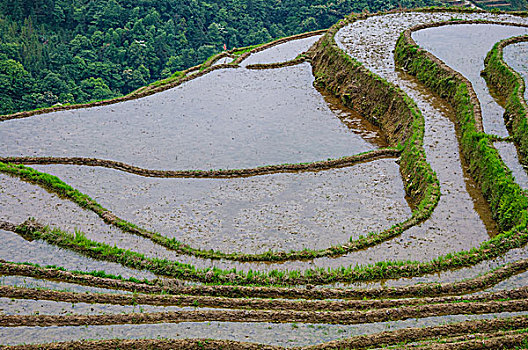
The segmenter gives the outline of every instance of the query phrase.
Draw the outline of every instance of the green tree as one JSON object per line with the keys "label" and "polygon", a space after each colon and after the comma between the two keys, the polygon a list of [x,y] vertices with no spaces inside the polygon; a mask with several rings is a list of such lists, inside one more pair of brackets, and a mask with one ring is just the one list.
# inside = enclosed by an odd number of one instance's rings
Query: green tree
{"label": "green tree", "polygon": [[84,99],[89,100],[99,100],[111,98],[115,96],[115,95],[110,89],[107,84],[102,80],[104,79],[91,77],[84,80],[80,83],[80,87],[83,93],[85,94]]}

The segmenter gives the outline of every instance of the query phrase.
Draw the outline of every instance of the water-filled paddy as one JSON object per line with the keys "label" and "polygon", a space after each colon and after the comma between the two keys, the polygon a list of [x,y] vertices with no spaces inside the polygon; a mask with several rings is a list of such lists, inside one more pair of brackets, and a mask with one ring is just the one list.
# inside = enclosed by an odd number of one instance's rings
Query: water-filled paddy
{"label": "water-filled paddy", "polygon": [[528,271],[519,274],[511,277],[505,280],[500,282],[494,286],[482,292],[495,292],[503,290],[510,290],[523,287],[528,286]]}
{"label": "water-filled paddy", "polygon": [[279,63],[295,59],[300,54],[306,51],[316,42],[322,37],[318,35],[310,37],[291,41],[283,43],[253,54],[242,62],[242,66],[246,66],[252,64],[260,64]]}
{"label": "water-filled paddy", "polygon": [[73,314],[84,315],[124,314],[131,313],[145,313],[160,312],[206,310],[213,310],[209,308],[186,307],[168,306],[140,305],[123,305],[107,304],[87,303],[81,302],[77,303],[52,301],[46,300],[12,299],[0,297],[0,315],[69,315]]}
{"label": "water-filled paddy", "polygon": [[224,57],[217,60],[213,63],[213,67],[214,66],[222,64],[228,64],[232,62],[233,60],[233,58],[229,57]]}
{"label": "water-filled paddy", "polygon": [[130,294],[131,292],[120,290],[110,289],[83,285],[72,283],[49,280],[23,276],[13,275],[6,276],[4,275],[0,275],[0,285],[7,286],[20,287],[38,289],[43,289],[64,291],[82,293],[86,292],[101,293]]}
{"label": "water-filled paddy", "polygon": [[494,145],[505,164],[511,170],[516,182],[524,189],[528,189],[528,175],[526,171],[519,161],[519,158],[515,144],[508,142],[495,142]]}
{"label": "water-filled paddy", "polygon": [[125,278],[133,277],[141,279],[152,279],[157,276],[147,271],[140,271],[126,268],[119,264],[108,262],[95,260],[76,253],[69,250],[59,248],[41,241],[27,241],[18,235],[9,231],[0,230],[0,239],[2,243],[0,251],[0,258],[7,261],[23,263],[26,262],[37,264],[44,266],[50,265],[59,266],[67,269],[87,272],[98,271],[104,271],[109,274],[116,275],[120,275]]}
{"label": "water-filled paddy", "polygon": [[[473,266],[454,270],[449,270],[438,273],[424,275],[416,277],[385,280],[376,282],[364,283],[336,284],[337,287],[356,288],[398,287],[407,286],[424,283],[454,283],[478,277],[490,271],[505,265],[511,263],[528,258],[528,246],[523,246],[525,247],[512,249],[502,256],[494,259],[483,261]],[[515,288],[517,277],[514,276],[501,282],[503,286],[509,286],[508,290]],[[495,291],[499,289],[492,289]]]}
{"label": "water-filled paddy", "polygon": [[430,52],[470,80],[481,104],[485,132],[504,137],[508,135],[503,116],[504,110],[490,94],[484,79],[480,74],[484,67],[484,59],[495,43],[506,38],[528,33],[528,28],[489,24],[462,24],[458,25],[450,25],[420,30],[413,33],[413,38],[419,46]]}
{"label": "water-filled paddy", "polygon": [[152,169],[228,169],[276,164],[314,161],[351,155],[374,149],[376,145],[364,139],[341,122],[338,116],[330,109],[321,95],[312,85],[314,80],[309,63],[296,66],[269,70],[228,69],[217,70],[172,89],[147,97],[108,106],[60,112],[4,122],[0,126],[0,145],[2,156],[68,156],[91,157],[114,160]]}
{"label": "water-filled paddy", "polygon": [[[421,238],[409,242],[410,246],[415,246],[412,256],[405,253],[410,250],[402,250],[393,255],[391,249],[386,249],[391,260],[422,259],[422,253],[427,252],[423,259],[439,256],[444,249],[456,251],[462,248],[459,242],[465,240],[474,246],[497,232],[488,207],[478,188],[468,175],[461,160],[452,110],[444,101],[432,94],[413,78],[395,69],[393,51],[397,39],[404,30],[418,24],[449,20],[456,15],[449,13],[400,13],[381,16],[374,16],[364,20],[357,21],[341,29],[336,36],[336,43],[350,55],[360,61],[369,69],[402,88],[417,104],[424,116],[425,124],[424,146],[428,161],[437,175],[440,182],[442,196],[430,219],[418,227],[411,228],[401,238],[421,232]],[[487,14],[469,14],[457,13],[455,18],[464,19],[491,19],[525,23],[526,20],[508,16],[494,16]],[[458,247],[439,247],[438,241],[452,242]],[[515,32],[516,27],[508,27]],[[394,240],[386,244],[398,241]]]}
{"label": "water-filled paddy", "polygon": [[[413,78],[395,70],[392,50],[400,33],[405,29],[422,22],[444,19],[436,14],[398,14],[379,17],[373,17],[363,21],[358,21],[340,30],[336,37],[337,43],[353,57],[378,74],[401,87],[417,103],[425,118],[424,146],[428,161],[438,176],[442,196],[431,217],[424,223],[409,230],[396,239],[385,243],[385,250],[391,260],[417,260],[428,259],[444,254],[448,251],[457,251],[469,246],[474,246],[487,239],[497,231],[486,203],[473,182],[466,173],[460,158],[459,149],[453,117],[453,113],[448,105],[441,99],[432,94]],[[367,250],[364,259],[370,262],[372,257]]]}
{"label": "water-filled paddy", "polygon": [[[30,218],[34,218],[39,224],[57,228],[70,233],[81,232],[89,239],[126,249],[130,249],[148,256],[169,259],[177,259],[178,255],[144,238],[126,233],[115,227],[105,224],[103,220],[94,213],[82,208],[70,201],[59,198],[56,194],[50,193],[37,185],[31,184],[10,176],[0,174],[2,201],[6,208],[2,210],[0,219],[18,225]],[[11,239],[13,245],[9,249],[5,246],[0,247],[4,259],[9,260],[10,249],[15,249],[17,242],[24,245],[26,241],[21,239],[16,233],[9,234],[18,238]],[[20,247],[25,254],[31,254]],[[35,254],[34,258],[39,258],[39,254]]]}
{"label": "water-filled paddy", "polygon": [[[221,213],[222,203],[226,205],[223,213],[227,213],[239,202],[239,211],[244,212],[251,203],[262,210],[260,220],[247,221],[247,227],[253,227],[256,237],[241,244],[232,239],[229,246],[211,238],[209,246],[200,245],[200,239],[192,240],[198,234],[202,234],[204,242],[218,225],[211,224],[209,228],[197,226],[200,221],[188,215],[179,220],[187,225],[196,224],[195,232],[188,233],[185,238],[201,247],[230,251],[236,248],[246,251],[244,244],[255,244],[252,248],[269,248],[267,235],[275,234],[285,242],[274,242],[276,247],[295,247],[302,250],[303,233],[292,218],[298,217],[306,221],[304,206],[324,210],[312,221],[319,231],[312,231],[312,237],[304,238],[306,242],[317,243],[322,249],[331,245],[327,242],[345,243],[350,236],[356,237],[367,232],[356,231],[345,225],[363,226],[367,219],[359,220],[362,216],[371,218],[370,223],[373,227],[385,217],[387,225],[406,218],[410,212],[403,198],[403,190],[394,191],[399,175],[391,177],[386,174],[398,174],[396,165],[391,158],[362,164],[347,168],[316,173],[280,174],[268,176],[280,179],[270,183],[267,176],[227,180],[165,179],[145,178],[108,169],[67,166],[37,166],[42,170],[58,175],[66,181],[96,199],[102,204],[124,218],[148,228],[159,229],[161,233],[169,235],[176,220],[175,209],[178,199],[190,197],[190,184],[194,184],[196,193],[201,194],[194,200],[190,200],[187,208],[195,208],[195,217],[203,212],[208,215],[199,216],[204,224],[216,213]],[[445,254],[455,249],[470,249],[475,243],[469,233],[462,237],[454,236],[459,232],[455,229],[435,232],[426,230],[430,222],[426,222],[408,230],[398,237],[365,250],[354,252],[338,258],[321,258],[308,262],[293,261],[278,264],[246,263],[215,261],[176,254],[145,239],[124,232],[104,224],[97,230],[88,230],[86,234],[88,238],[140,252],[150,257],[166,258],[204,268],[213,266],[226,269],[235,268],[242,270],[300,269],[362,265],[387,260],[387,254],[394,260],[428,260],[435,256]],[[33,185],[8,177],[13,182],[45,197],[41,204],[45,209],[49,204],[66,202]],[[32,209],[32,201],[19,200],[19,207],[9,206],[14,213],[20,216],[19,222],[38,210]],[[67,212],[49,217],[43,214],[35,215],[38,220],[61,228],[61,216],[65,215],[70,220],[76,219]],[[353,179],[361,178],[356,169],[363,166],[374,175],[370,181],[347,184]],[[277,224],[281,222],[298,231],[294,235]],[[271,226],[265,234],[258,236],[263,230],[258,226],[266,222]],[[370,213],[352,213],[351,209],[361,210],[370,204]],[[383,189],[373,202],[369,201],[375,188]],[[468,225],[467,230],[473,229],[476,234],[487,234],[484,228],[480,231]],[[248,237],[253,231],[240,229],[240,234]],[[13,196],[24,198],[24,191],[19,189]],[[102,220],[93,213],[90,221],[97,223]],[[317,224],[317,219],[326,218],[326,226]],[[212,183],[220,187],[204,188],[204,183]],[[230,238],[234,231],[224,231],[224,237]],[[291,214],[286,221],[280,221],[290,210]],[[385,212],[381,215],[376,208],[385,208]],[[174,186],[174,182],[185,184],[180,186]],[[306,193],[299,195],[304,186]],[[455,213],[457,208],[451,208],[451,213]],[[301,208],[295,212],[291,208]],[[396,217],[398,210],[402,215]],[[139,189],[144,189],[143,196]],[[288,192],[291,198],[287,201]]]}
{"label": "water-filled paddy", "polygon": [[109,169],[69,166],[34,166],[37,170],[55,175],[94,199],[120,217],[148,229],[179,240],[194,247],[232,252],[240,251],[249,253],[271,250],[282,250],[321,249],[346,243],[350,237],[355,239],[370,232],[378,232],[404,220],[412,214],[405,200],[405,194],[398,166],[393,159],[383,159],[339,169],[318,172],[290,173],[231,179],[168,179],[146,178]]}

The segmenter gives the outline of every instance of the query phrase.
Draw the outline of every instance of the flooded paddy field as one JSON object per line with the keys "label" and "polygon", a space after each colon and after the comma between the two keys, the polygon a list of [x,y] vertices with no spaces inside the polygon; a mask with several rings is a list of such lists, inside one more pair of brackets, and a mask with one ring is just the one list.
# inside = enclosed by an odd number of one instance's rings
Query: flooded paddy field
{"label": "flooded paddy field", "polygon": [[[431,274],[409,278],[391,279],[373,282],[353,283],[346,284],[342,283],[323,287],[334,287],[352,289],[388,288],[409,286],[428,283],[434,284],[437,283],[455,283],[476,278],[505,265],[528,258],[528,245],[521,248],[512,249],[502,256],[498,258],[486,260],[471,267],[456,269],[445,271],[439,273]],[[511,288],[515,288],[517,278],[516,276],[501,281],[501,285],[505,286],[510,285]]]}
{"label": "flooded paddy field", "polygon": [[528,175],[525,169],[521,163],[515,145],[511,142],[495,142],[494,145],[501,157],[504,162],[512,172],[512,174],[518,184],[524,189],[528,189]]}
{"label": "flooded paddy field", "polygon": [[0,313],[3,315],[69,315],[77,314],[82,315],[94,315],[117,314],[134,313],[157,312],[182,311],[187,310],[203,310],[192,307],[158,306],[146,305],[120,305],[104,304],[76,303],[49,301],[43,300],[36,301],[32,300],[20,299],[0,298]]}
{"label": "flooded paddy field", "polygon": [[500,282],[496,285],[483,291],[483,293],[486,292],[492,292],[506,290],[511,290],[517,288],[528,286],[528,271],[527,271],[512,277]]}
{"label": "flooded paddy field", "polygon": [[0,131],[1,156],[93,157],[118,161],[149,169],[179,170],[190,169],[236,169],[275,164],[308,162],[352,155],[374,149],[376,145],[366,140],[343,124],[312,85],[313,79],[309,63],[298,66],[267,70],[227,69],[217,70],[172,89],[140,99],[102,107],[59,112],[23,119],[3,122]]}
{"label": "flooded paddy field", "polygon": [[242,62],[242,66],[245,66],[253,64],[262,64],[279,63],[295,59],[302,53],[307,51],[322,37],[319,35],[318,35],[296,40],[274,46],[270,48],[253,54]]}
{"label": "flooded paddy field", "polygon": [[[467,238],[471,245],[478,245],[477,242],[486,240],[497,231],[486,203],[477,187],[465,170],[461,159],[452,112],[447,103],[430,92],[413,78],[395,69],[392,49],[401,32],[417,24],[449,20],[454,15],[437,13],[404,13],[382,16],[375,16],[354,23],[341,29],[336,36],[336,43],[351,56],[361,62],[369,69],[398,86],[414,100],[424,115],[425,125],[424,146],[427,158],[438,177],[442,194],[441,198],[431,217],[424,224],[411,228],[398,239],[402,239],[407,235],[421,235],[422,240],[411,240],[407,245],[413,246],[420,245],[419,249],[413,250],[412,257],[406,254],[408,250],[394,256],[394,260],[418,259],[442,255],[447,250],[457,251],[464,248],[459,244]],[[487,19],[488,15],[457,14],[456,18],[468,19],[474,17]],[[444,240],[458,247],[439,247]],[[424,253],[423,258],[419,253],[415,254],[415,250]],[[492,16],[494,20],[502,17]],[[504,21],[512,18],[505,16]]]}
{"label": "flooded paddy field", "polygon": [[120,275],[125,278],[134,277],[140,279],[146,278],[150,279],[155,278],[155,275],[149,272],[130,269],[122,266],[120,264],[95,260],[65,249],[59,248],[42,241],[32,241],[30,242],[11,232],[0,230],[0,237],[3,243],[0,253],[0,259],[13,262],[24,263],[26,262],[43,266],[52,265],[72,270],[89,272],[94,271],[104,271],[109,274]]}
{"label": "flooded paddy field", "polygon": [[[10,230],[0,230],[0,260],[58,266],[67,270],[98,271],[152,282],[121,281],[109,285],[97,276],[57,277],[10,272],[0,278],[1,287],[47,292],[49,298],[0,297],[0,344],[36,344],[88,339],[175,339],[208,338],[290,347],[315,345],[362,335],[376,337],[378,332],[448,326],[454,322],[489,322],[489,334],[503,330],[497,324],[512,322],[519,329],[528,328],[527,270],[520,262],[528,258],[525,231],[515,233],[519,239],[494,256],[489,243],[510,233],[502,233],[477,182],[471,177],[459,143],[461,131],[452,107],[413,77],[395,67],[393,50],[400,33],[415,25],[457,19],[478,19],[527,24],[527,18],[487,13],[402,12],[361,18],[341,28],[332,42],[366,68],[402,89],[416,104],[424,118],[423,153],[438,179],[441,195],[427,216],[393,235],[357,249],[343,248],[402,225],[417,212],[409,180],[397,154],[317,171],[281,170],[266,175],[217,178],[167,178],[142,176],[104,167],[63,164],[30,164],[32,169],[55,176],[71,187],[24,169],[0,172],[0,223]],[[87,157],[112,160],[147,169],[174,170],[251,168],[288,163],[320,162],[392,146],[380,128],[319,87],[315,88],[310,56],[305,63],[282,68],[251,70],[246,65],[278,63],[295,59],[325,37],[318,35],[286,42],[252,54],[236,68],[214,70],[171,89],[147,97],[105,106],[59,112],[0,122],[0,157]],[[528,178],[516,156],[514,145],[502,139],[508,136],[500,109],[480,77],[484,56],[496,41],[528,32],[526,28],[494,24],[460,25],[423,29],[412,34],[418,44],[467,77],[474,86],[482,107],[485,132],[500,136],[494,144],[522,188],[528,188]],[[112,298],[127,298],[131,296],[158,297],[155,293],[171,294],[197,303],[174,306],[54,301],[53,297],[68,290],[84,296],[112,293]],[[30,239],[18,225],[30,218],[68,233],[83,232],[66,244]],[[358,308],[353,316],[330,305],[347,299],[325,297],[328,288],[374,294],[354,298]],[[242,300],[257,301],[266,288],[293,286],[288,291],[276,292],[268,301],[270,306],[241,309],[224,305]],[[409,306],[405,298],[421,300],[420,285],[428,296],[458,295],[463,302],[433,302],[429,305]],[[272,306],[293,302],[329,302],[327,308],[307,311]],[[387,308],[372,306],[383,290],[400,306]],[[280,259],[289,253],[324,251],[316,257]],[[335,275],[343,280],[371,282],[329,283],[322,277]],[[237,260],[238,255],[263,255],[267,260]],[[504,293],[494,298],[468,301],[489,292]],[[460,325],[460,334],[473,335],[475,327]],[[482,253],[490,255],[459,264],[455,262]],[[226,56],[213,64],[229,64],[234,59]],[[113,255],[118,248],[130,249],[121,256]],[[510,56],[523,57],[522,49],[517,48]],[[486,37],[485,45],[474,44],[476,38]],[[201,306],[198,301],[210,297],[209,306]],[[412,271],[406,275],[390,272],[398,269]],[[248,286],[241,292],[230,284]],[[149,272],[124,266],[144,266]],[[146,230],[162,236],[137,234]],[[178,290],[194,283],[197,289]],[[161,278],[151,271],[179,279]],[[249,284],[254,274],[263,277]]]}
{"label": "flooded paddy field", "polygon": [[218,249],[228,252],[252,252],[311,249],[320,249],[345,243],[351,238],[355,239],[370,232],[380,231],[406,219],[412,213],[407,203],[398,165],[393,159],[382,159],[341,169],[293,174],[278,174],[232,179],[165,179],[147,178],[110,169],[55,165],[32,166],[37,170],[55,175],[74,187],[93,198],[118,216],[137,225],[202,249]]}
{"label": "flooded paddy field", "polygon": [[[439,58],[448,65],[465,76],[471,83],[477,95],[481,105],[484,132],[502,137],[509,136],[503,117],[504,109],[490,91],[481,73],[484,68],[484,59],[495,43],[510,37],[528,34],[528,28],[491,24],[460,24],[423,29],[413,33],[413,38],[419,45]],[[512,172],[518,184],[524,189],[528,188],[528,175],[519,160],[514,143],[495,142],[494,145],[503,160]]]}
{"label": "flooded paddy field", "polygon": [[509,136],[503,118],[504,109],[498,104],[490,93],[485,80],[480,74],[484,67],[484,59],[495,43],[503,39],[520,35],[528,34],[528,28],[490,24],[461,24],[459,25],[450,25],[420,30],[413,33],[413,39],[422,47],[430,52],[470,80],[481,104],[484,128],[485,132],[503,137]]}
{"label": "flooded paddy field", "polygon": [[[131,249],[154,258],[176,259],[178,255],[162,247],[156,245],[147,239],[126,233],[115,227],[108,225],[94,213],[84,209],[69,201],[60,198],[56,195],[48,192],[40,187],[0,173],[3,184],[3,202],[7,208],[2,213],[2,220],[18,225],[23,223],[29,218],[33,218],[40,224],[64,230],[70,233],[81,232],[89,239],[126,249]],[[13,248],[4,245],[0,250],[4,259],[8,260]],[[11,232],[10,240],[14,246],[19,243],[26,242],[23,238]],[[16,251],[20,254],[32,254],[32,250]],[[46,254],[44,247],[41,254]],[[38,254],[32,257],[38,259]]]}

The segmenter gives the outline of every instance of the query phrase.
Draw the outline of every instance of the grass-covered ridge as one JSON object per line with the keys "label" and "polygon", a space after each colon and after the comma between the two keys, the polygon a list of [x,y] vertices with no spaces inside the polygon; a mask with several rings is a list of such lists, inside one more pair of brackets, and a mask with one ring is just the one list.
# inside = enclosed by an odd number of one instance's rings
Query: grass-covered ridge
{"label": "grass-covered ridge", "polygon": [[[55,176],[44,173],[20,164],[12,164],[0,162],[0,172],[8,174],[38,185],[58,195],[75,203],[84,209],[92,211],[108,224],[115,226],[128,233],[134,234],[149,239],[155,243],[178,253],[209,259],[222,259],[238,261],[279,261],[311,259],[322,257],[338,256],[350,252],[373,246],[394,237],[423,220],[423,212],[415,213],[408,219],[380,232],[371,232],[341,245],[318,250],[305,249],[300,251],[279,252],[273,251],[258,254],[240,253],[226,253],[219,251],[198,249],[185,244],[173,238],[169,238],[156,232],[146,230],[118,217],[91,198],[65,183]],[[388,148],[372,151],[349,157],[312,163],[290,164],[235,170],[185,171],[180,172],[175,171],[174,177],[208,178],[225,178],[255,176],[266,174],[284,172],[315,171],[343,167],[388,156],[396,156],[400,154],[400,150]],[[72,164],[71,159],[27,158],[28,162],[40,164]],[[87,161],[94,159],[81,159],[76,165],[95,165]],[[141,175],[148,176],[156,176],[148,173]],[[23,163],[26,158],[22,158],[18,160]],[[165,177],[163,173],[158,176]]]}
{"label": "grass-covered ridge", "polygon": [[222,285],[181,285],[178,280],[168,284],[166,280],[140,280],[133,278],[126,279],[121,276],[110,275],[102,271],[83,272],[79,271],[69,271],[61,267],[53,266],[42,267],[37,264],[27,263],[16,263],[0,260],[0,272],[4,275],[11,275],[31,277],[41,279],[47,279],[96,287],[153,294],[190,295],[201,296],[266,298],[301,299],[349,299],[359,300],[382,298],[436,297],[467,294],[487,289],[513,276],[519,275],[528,270],[528,259],[522,259],[507,264],[472,278],[454,282],[442,283],[424,283],[398,287],[383,287],[364,289],[318,288],[314,289],[274,287],[265,287]]}
{"label": "grass-covered ridge", "polygon": [[515,143],[521,156],[521,162],[526,165],[528,154],[528,119],[527,121],[528,106],[524,96],[526,85],[522,76],[508,65],[504,60],[503,55],[503,49],[508,45],[520,42],[528,42],[528,35],[503,40],[495,44],[491,51],[487,55],[485,61],[485,67],[483,75],[489,85],[493,87],[495,91],[505,102],[504,106],[505,110],[504,116],[506,123],[512,134]]}
{"label": "grass-covered ridge", "polygon": [[[411,37],[412,30],[422,29],[428,26],[422,25],[410,29],[401,34],[396,46],[395,55],[395,61],[431,89],[445,99],[453,106],[461,134],[460,142],[462,153],[469,165],[470,172],[480,187],[485,198],[489,204],[494,218],[498,224],[500,229],[504,231],[515,229],[526,231],[528,201],[519,185],[515,182],[510,170],[506,167],[492,143],[492,137],[483,133],[479,121],[480,108],[478,100],[469,81],[429,53],[419,48]],[[439,26],[438,22],[430,26]],[[452,24],[458,22],[448,22]]]}
{"label": "grass-covered ridge", "polygon": [[95,259],[118,263],[126,267],[142,270],[146,270],[158,275],[199,282],[220,284],[255,285],[287,285],[310,284],[329,284],[341,282],[373,281],[383,279],[392,279],[404,277],[415,277],[468,266],[472,266],[482,261],[497,257],[512,249],[521,247],[528,242],[528,233],[515,230],[502,233],[476,247],[466,251],[451,253],[426,262],[408,261],[386,261],[362,266],[344,267],[333,269],[316,268],[303,271],[294,270],[286,271],[272,270],[268,272],[254,271],[239,271],[235,269],[225,270],[214,267],[210,268],[200,269],[191,265],[165,259],[151,258],[131,250],[120,248],[88,239],[82,232],[69,233],[56,228],[44,227],[29,221],[14,228],[15,232],[30,240],[43,240],[50,244],[77,252]]}

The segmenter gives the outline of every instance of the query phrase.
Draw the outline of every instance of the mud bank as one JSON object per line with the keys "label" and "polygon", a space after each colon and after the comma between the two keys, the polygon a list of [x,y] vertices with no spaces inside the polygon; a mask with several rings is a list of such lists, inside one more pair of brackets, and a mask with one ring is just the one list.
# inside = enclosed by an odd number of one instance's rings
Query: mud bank
{"label": "mud bank", "polygon": [[72,165],[109,168],[137,175],[148,177],[171,178],[232,178],[258,176],[281,173],[295,173],[307,171],[313,172],[345,167],[348,167],[358,163],[384,158],[397,157],[401,151],[395,149],[388,148],[386,149],[374,150],[356,155],[323,161],[319,161],[307,163],[271,165],[254,168],[222,170],[183,170],[179,171],[147,169],[116,161],[94,158],[72,157],[0,157],[0,162],[7,163],[33,165],[48,165],[53,164]]}
{"label": "mud bank", "polygon": [[[51,290],[38,290],[22,287],[0,286],[0,291],[3,298],[8,298],[26,300],[52,301],[64,304],[101,304],[143,306],[177,306],[183,309],[191,307],[202,309],[206,308],[225,309],[249,309],[285,311],[319,311],[336,312],[358,310],[370,310],[433,304],[442,304],[449,308],[449,304],[460,303],[481,302],[525,299],[528,295],[528,287],[522,287],[512,290],[478,294],[462,297],[462,296],[410,299],[354,300],[336,300],[332,301],[322,300],[317,301],[301,300],[267,299],[225,298],[220,297],[172,295],[155,295],[129,294],[117,295],[113,293],[79,293]],[[159,311],[171,311],[171,309],[148,309],[144,312]],[[39,313],[49,315],[46,311]]]}
{"label": "mud bank", "polygon": [[17,275],[61,281],[83,285],[142,293],[164,293],[178,295],[207,296],[221,297],[309,299],[355,299],[388,298],[423,297],[434,297],[465,294],[479,291],[495,285],[502,281],[528,271],[528,259],[522,259],[495,269],[480,276],[460,281],[448,283],[427,283],[396,287],[360,289],[314,288],[310,286],[306,288],[252,287],[236,286],[208,286],[204,285],[188,286],[183,286],[176,281],[172,283],[168,280],[145,281],[141,283],[137,281],[128,281],[121,278],[106,278],[85,274],[35,266],[15,264],[3,261],[0,265],[0,273],[7,275]]}
{"label": "mud bank", "polygon": [[[471,335],[477,333],[493,333],[498,335],[510,329],[521,329],[527,325],[522,317],[509,317],[511,318],[490,320],[484,319],[462,322],[460,317],[453,317],[452,321],[459,323],[438,326],[438,322],[446,322],[439,319],[430,319],[426,322],[406,321],[372,324],[367,328],[361,326],[328,326],[320,327],[316,325],[268,324],[252,323],[249,328],[243,324],[229,324],[212,322],[208,325],[192,324],[173,324],[121,326],[113,326],[112,330],[104,326],[84,326],[84,331],[79,327],[42,328],[21,328],[30,339],[51,341],[55,339],[76,339],[86,337],[87,334],[109,340],[95,341],[79,341],[40,345],[21,345],[17,347],[8,347],[8,349],[65,348],[73,349],[87,347],[98,349],[122,348],[147,349],[155,348],[170,349],[174,348],[195,349],[207,348],[216,349],[220,347],[231,349],[284,349],[283,346],[319,344],[295,349],[349,348],[379,347],[421,340],[435,337],[435,331],[441,336]],[[125,340],[111,339],[119,334],[128,333],[132,327],[138,335],[153,338],[152,333],[175,338],[184,336],[184,334],[199,337],[205,332],[218,339],[153,339]],[[261,344],[236,341],[243,338],[258,342]],[[283,334],[289,334],[289,340],[283,341],[279,340]],[[409,327],[420,327],[421,324],[429,326],[425,328],[399,329]],[[15,333],[12,339],[22,339]],[[10,332],[17,333],[17,329],[10,328]],[[498,317],[508,317],[506,313]],[[266,345],[261,343],[273,343],[273,345]],[[332,342],[327,341],[333,339],[339,339]],[[350,334],[360,336],[350,337]],[[388,330],[381,333],[376,333],[384,330]]]}

